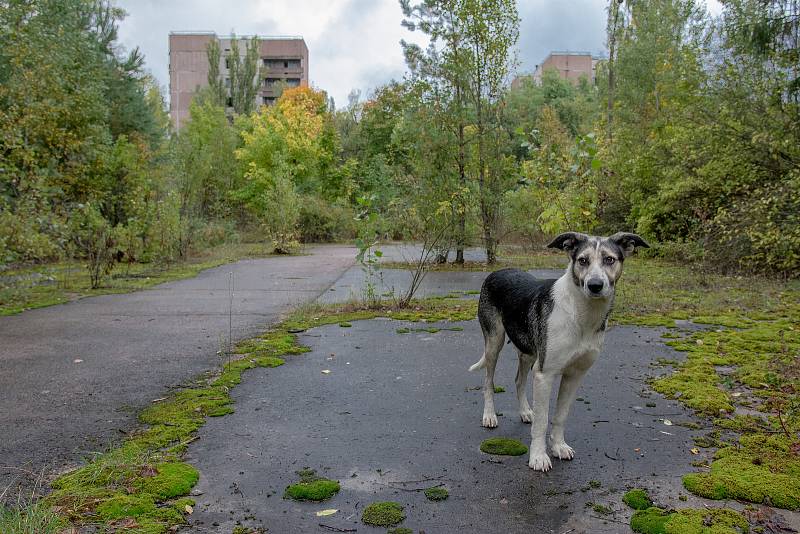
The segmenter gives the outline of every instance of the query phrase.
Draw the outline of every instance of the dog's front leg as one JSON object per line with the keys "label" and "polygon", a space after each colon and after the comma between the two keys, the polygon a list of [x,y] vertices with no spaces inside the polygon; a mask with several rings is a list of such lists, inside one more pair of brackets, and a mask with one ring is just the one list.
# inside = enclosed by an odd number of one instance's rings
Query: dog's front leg
{"label": "dog's front leg", "polygon": [[565,442],[564,435],[565,423],[571,407],[575,400],[578,388],[582,381],[588,369],[577,368],[572,370],[568,373],[563,374],[561,379],[554,416],[551,434],[551,450],[554,456],[562,460],[571,460],[574,456],[574,450]]}
{"label": "dog's front leg", "polygon": [[550,371],[545,372],[535,369],[533,379],[533,411],[534,417],[532,422],[529,467],[538,471],[547,471],[553,466],[547,453],[546,442],[546,437],[548,426],[549,403],[555,374]]}

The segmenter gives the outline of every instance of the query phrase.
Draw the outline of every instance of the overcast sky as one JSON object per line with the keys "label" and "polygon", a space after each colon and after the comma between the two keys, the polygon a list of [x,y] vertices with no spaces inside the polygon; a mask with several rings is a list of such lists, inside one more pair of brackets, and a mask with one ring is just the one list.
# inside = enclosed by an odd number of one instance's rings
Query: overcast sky
{"label": "overcast sky", "polygon": [[[393,78],[402,79],[405,66],[399,41],[403,39],[420,42],[421,36],[401,27],[402,14],[397,0],[134,0],[117,0],[117,4],[128,12],[128,16],[120,25],[120,41],[128,50],[138,45],[146,57],[146,67],[156,78],[168,94],[168,35],[170,31],[214,31],[218,34],[302,35],[309,47],[310,79],[312,85],[325,90],[334,97],[338,108],[346,105],[348,92],[359,88],[364,96],[377,86]],[[577,50],[604,53],[606,0],[519,0],[520,36],[518,45],[519,71],[532,71],[551,50]]]}

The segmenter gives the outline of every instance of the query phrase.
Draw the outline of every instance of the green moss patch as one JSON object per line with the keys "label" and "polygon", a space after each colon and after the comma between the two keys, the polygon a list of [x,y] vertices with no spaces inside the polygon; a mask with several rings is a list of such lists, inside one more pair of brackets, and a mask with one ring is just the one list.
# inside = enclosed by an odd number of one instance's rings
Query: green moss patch
{"label": "green moss patch", "polygon": [[494,389],[494,393],[499,394],[499,393],[503,393],[506,391],[504,387],[500,386],[495,386]]}
{"label": "green moss patch", "polygon": [[739,513],[729,509],[704,509],[700,510],[690,509],[668,512],[656,507],[651,507],[644,510],[640,510],[634,513],[631,519],[631,529],[635,532],[645,534],[742,534],[748,532],[749,525],[746,519]]}
{"label": "green moss patch", "polygon": [[403,506],[396,502],[389,501],[387,502],[379,502],[368,505],[364,510],[362,514],[362,522],[368,525],[388,527],[396,525],[403,521],[406,517]]}
{"label": "green moss patch", "polygon": [[431,501],[441,501],[446,500],[449,496],[449,491],[445,487],[438,486],[425,489],[424,493],[427,499]]}
{"label": "green moss patch", "polygon": [[800,510],[800,457],[790,451],[794,442],[781,434],[749,434],[741,437],[738,446],[726,447],[718,451],[708,473],[696,473],[685,475],[683,481],[686,489],[700,496],[713,499],[734,499],[766,504],[792,510]]}
{"label": "green moss patch", "polygon": [[653,506],[653,503],[645,490],[636,488],[626,492],[622,499],[624,503],[635,510],[645,510]]}
{"label": "green moss patch", "polygon": [[397,528],[389,529],[386,534],[413,534],[413,530],[405,527],[399,527]]}
{"label": "green moss patch", "polygon": [[495,455],[503,455],[518,456],[526,454],[529,448],[517,440],[508,438],[490,438],[482,442],[480,446],[480,450],[485,453]]}
{"label": "green moss patch", "polygon": [[300,482],[287,486],[284,493],[284,498],[300,501],[323,501],[331,498],[338,493],[340,489],[340,485],[338,481],[332,480],[317,476],[315,471],[307,468],[296,472],[300,477]]}
{"label": "green moss patch", "polygon": [[351,328],[352,326],[353,325],[349,322],[340,322],[339,325],[340,327],[345,328]]}
{"label": "green moss patch", "polygon": [[194,467],[186,463],[178,462],[159,464],[155,469],[156,473],[152,476],[145,476],[136,479],[134,484],[141,493],[149,494],[158,499],[165,500],[179,496],[188,494],[191,489],[195,486],[199,478],[199,473]]}

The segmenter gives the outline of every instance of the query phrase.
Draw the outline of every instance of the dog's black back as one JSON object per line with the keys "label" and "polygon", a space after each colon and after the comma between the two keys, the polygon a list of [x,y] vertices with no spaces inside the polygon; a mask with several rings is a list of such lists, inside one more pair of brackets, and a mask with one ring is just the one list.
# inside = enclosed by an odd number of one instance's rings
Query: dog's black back
{"label": "dog's black back", "polygon": [[502,269],[489,275],[483,283],[479,300],[478,317],[484,334],[495,332],[500,319],[507,335],[518,349],[527,355],[539,356],[539,350],[545,351],[546,346],[547,322],[553,307],[552,289],[556,279],[541,280],[526,272],[516,269]]}

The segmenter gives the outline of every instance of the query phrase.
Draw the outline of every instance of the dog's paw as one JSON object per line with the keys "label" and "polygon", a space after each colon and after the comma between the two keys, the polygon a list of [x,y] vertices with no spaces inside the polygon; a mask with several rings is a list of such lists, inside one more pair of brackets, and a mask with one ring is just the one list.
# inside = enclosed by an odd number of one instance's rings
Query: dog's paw
{"label": "dog's paw", "polygon": [[574,457],[574,450],[568,445],[563,441],[559,443],[554,443],[551,448],[553,455],[561,460],[572,460]]}
{"label": "dog's paw", "polygon": [[498,422],[497,415],[493,412],[488,413],[484,412],[482,420],[482,426],[488,428],[495,428],[498,426]]}
{"label": "dog's paw", "polygon": [[536,471],[548,472],[552,467],[552,463],[550,458],[546,452],[539,453],[535,453],[532,451],[530,455],[528,466]]}
{"label": "dog's paw", "polygon": [[524,410],[519,411],[521,419],[523,423],[532,423],[533,419],[533,412],[534,411],[532,409]]}

